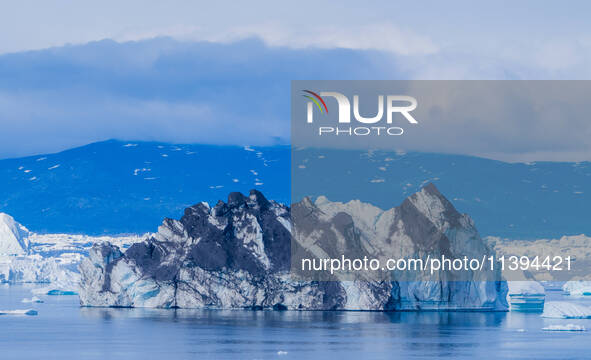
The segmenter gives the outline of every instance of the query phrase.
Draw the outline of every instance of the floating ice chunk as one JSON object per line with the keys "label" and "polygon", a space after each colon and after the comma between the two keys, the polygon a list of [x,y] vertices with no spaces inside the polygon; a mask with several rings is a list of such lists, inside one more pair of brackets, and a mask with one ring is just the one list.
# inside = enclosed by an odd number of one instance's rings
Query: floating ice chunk
{"label": "floating ice chunk", "polygon": [[77,285],[73,284],[68,284],[56,282],[44,287],[33,289],[31,292],[36,295],[51,295],[58,296],[65,295],[63,296],[70,295],[78,295]]}
{"label": "floating ice chunk", "polygon": [[569,302],[561,301],[555,302],[548,302],[545,304],[543,314],[540,316],[547,318],[577,319],[582,319],[591,318],[591,308],[586,306],[581,305]]}
{"label": "floating ice chunk", "polygon": [[570,295],[575,295],[580,296],[587,295],[591,295],[591,281],[567,281],[561,289]]}
{"label": "floating ice chunk", "polygon": [[24,298],[22,301],[22,303],[43,303],[43,300],[42,300],[35,296],[31,297],[33,298]]}
{"label": "floating ice chunk", "polygon": [[573,324],[567,324],[565,325],[552,325],[542,328],[542,330],[547,331],[586,331],[586,329],[584,326]]}
{"label": "floating ice chunk", "polygon": [[281,351],[281,350],[277,352],[277,355],[286,355],[289,353],[286,351]]}
{"label": "floating ice chunk", "polygon": [[38,315],[38,312],[35,310],[31,309],[27,309],[25,310],[0,310],[0,315],[24,315],[33,316]]}
{"label": "floating ice chunk", "polygon": [[78,295],[78,294],[76,291],[70,290],[52,289],[54,290],[49,290],[47,293],[47,295],[57,296],[61,296]]}
{"label": "floating ice chunk", "polygon": [[508,281],[508,290],[509,288],[507,299],[511,307],[511,311],[532,312],[542,312],[544,308],[545,294],[544,287],[539,283],[535,281]]}

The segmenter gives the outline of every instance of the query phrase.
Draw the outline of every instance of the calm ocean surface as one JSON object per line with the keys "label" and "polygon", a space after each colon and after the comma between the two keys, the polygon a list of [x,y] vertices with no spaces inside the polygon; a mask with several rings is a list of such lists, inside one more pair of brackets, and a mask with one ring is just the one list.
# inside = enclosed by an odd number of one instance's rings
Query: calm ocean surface
{"label": "calm ocean surface", "polygon": [[[563,320],[543,319],[538,314],[502,313],[429,312],[425,313],[228,311],[80,308],[77,296],[45,296],[42,304],[22,304],[21,299],[31,296],[30,287],[17,285],[1,285],[0,290],[0,310],[8,310],[34,308],[39,312],[38,316],[0,316],[0,359],[201,359],[411,359],[449,357],[456,359],[502,358],[521,359],[587,359],[591,358],[591,320]],[[541,329],[549,324],[583,324],[590,332],[546,332]],[[564,300],[568,298],[555,291],[546,298],[552,300]],[[576,300],[591,305],[591,299]]]}

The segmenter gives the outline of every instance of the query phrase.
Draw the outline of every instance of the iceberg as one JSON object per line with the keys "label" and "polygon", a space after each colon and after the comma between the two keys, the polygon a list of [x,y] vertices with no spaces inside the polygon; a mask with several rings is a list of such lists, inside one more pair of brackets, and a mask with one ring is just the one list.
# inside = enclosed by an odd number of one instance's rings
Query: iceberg
{"label": "iceberg", "polygon": [[586,306],[569,302],[561,301],[557,301],[555,302],[547,302],[544,307],[544,310],[541,316],[547,318],[574,319],[584,319],[591,318],[591,307]]}
{"label": "iceberg", "polygon": [[[343,254],[339,245],[346,242],[364,249],[371,247],[381,253],[401,249],[401,256],[445,253],[450,256],[490,254],[490,250],[480,237],[472,220],[460,212],[430,183],[399,206],[386,211],[356,200],[348,203],[332,203],[321,196],[316,203],[306,198],[290,207],[265,198],[259,191],[251,190],[250,194],[230,193],[227,202],[220,201],[212,208],[206,203],[198,203],[186,209],[179,220],[166,218],[155,234],[125,249],[108,242],[95,243],[79,267],[81,276],[79,296],[81,306],[120,307],[310,310],[364,310],[381,311],[404,310],[450,310],[507,311],[507,284],[496,273],[474,272],[464,281],[449,281],[452,276],[424,279],[410,276],[391,280],[338,278],[328,281],[301,280],[291,274],[292,246],[316,258],[321,258],[327,254]],[[318,237],[336,241],[317,242]]]}
{"label": "iceberg", "polygon": [[552,325],[542,328],[542,330],[547,331],[586,331],[586,329],[584,326],[573,324],[566,324],[564,325]]}
{"label": "iceberg", "polygon": [[79,274],[65,266],[57,258],[45,258],[38,254],[33,254],[29,255],[4,258],[0,259],[0,282],[15,283],[52,283],[57,282],[62,283],[79,281]]}
{"label": "iceberg", "polygon": [[8,256],[13,255],[23,255],[29,253],[29,240],[28,242],[29,231],[23,226],[17,222],[9,215],[4,213],[0,213],[0,255]]}
{"label": "iceberg", "polygon": [[591,295],[591,281],[569,281],[564,284],[562,288],[564,292],[568,293],[569,295],[582,296],[586,296]]}
{"label": "iceberg", "polygon": [[77,266],[86,256],[93,243],[107,241],[127,249],[131,244],[141,241],[146,235],[119,236],[115,237],[104,236],[94,237],[82,235],[54,234],[40,234],[32,233],[7,214],[0,213],[0,283],[35,283],[48,284],[44,288],[32,290],[39,295],[76,295],[80,277]]}
{"label": "iceberg", "polygon": [[508,295],[508,303],[509,301],[511,311],[528,312],[542,312],[544,308],[545,294],[545,290],[543,286],[536,281],[530,280],[532,281],[523,280],[525,281],[507,281],[509,290]]}
{"label": "iceberg", "polygon": [[0,315],[24,315],[33,316],[38,315],[38,312],[36,310],[30,309],[26,309],[28,310],[0,310]]}

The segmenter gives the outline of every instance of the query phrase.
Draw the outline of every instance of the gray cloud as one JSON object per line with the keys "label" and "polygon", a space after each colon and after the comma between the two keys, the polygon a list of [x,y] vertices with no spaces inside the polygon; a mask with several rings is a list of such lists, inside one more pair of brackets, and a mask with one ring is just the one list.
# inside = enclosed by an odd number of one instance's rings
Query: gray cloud
{"label": "gray cloud", "polygon": [[[0,158],[56,151],[108,138],[225,144],[257,145],[286,144],[290,142],[290,81],[300,79],[443,79],[448,78],[493,79],[560,78],[565,70],[549,70],[534,65],[526,66],[507,60],[502,61],[444,49],[432,54],[396,55],[389,51],[340,49],[298,48],[267,45],[257,38],[227,43],[178,41],[166,38],[120,43],[108,40],[86,44],[4,55],[0,59]],[[465,103],[465,108],[454,116],[442,111],[444,104],[429,104],[429,100],[421,100],[421,131],[410,132],[396,144],[383,144],[393,148],[478,155],[513,161],[554,160],[583,160],[589,158],[589,123],[579,114],[554,113],[552,108],[540,112],[507,98],[493,106],[474,96],[483,93],[477,91],[470,97],[450,98],[447,105],[458,108]],[[507,113],[515,118],[505,119]],[[442,100],[440,95],[431,98]]]}

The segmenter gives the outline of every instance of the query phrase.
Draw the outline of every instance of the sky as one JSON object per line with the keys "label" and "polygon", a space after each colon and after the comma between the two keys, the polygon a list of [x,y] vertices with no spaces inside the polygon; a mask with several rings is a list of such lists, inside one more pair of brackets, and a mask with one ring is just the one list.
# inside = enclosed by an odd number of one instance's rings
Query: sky
{"label": "sky", "polygon": [[[53,152],[109,138],[197,143],[269,145],[290,143],[290,79],[589,79],[591,75],[591,25],[588,20],[591,4],[580,0],[565,3],[531,1],[509,2],[431,1],[415,2],[365,1],[320,2],[316,1],[281,2],[273,1],[230,2],[172,1],[36,1],[0,2],[0,108],[0,158]],[[529,138],[517,133],[495,152],[474,140],[452,148],[433,146],[433,139],[418,140],[410,150],[451,151],[457,153],[487,156],[509,161],[560,160],[578,161],[591,159],[591,144],[579,135],[590,133],[591,124],[569,122],[573,137],[565,130],[558,139],[551,131]],[[489,127],[466,129],[465,138],[482,139]]]}

